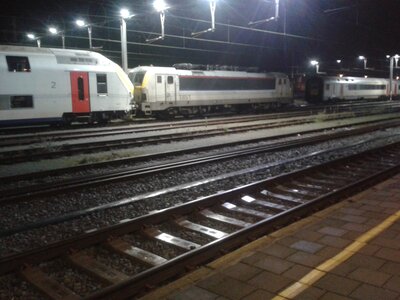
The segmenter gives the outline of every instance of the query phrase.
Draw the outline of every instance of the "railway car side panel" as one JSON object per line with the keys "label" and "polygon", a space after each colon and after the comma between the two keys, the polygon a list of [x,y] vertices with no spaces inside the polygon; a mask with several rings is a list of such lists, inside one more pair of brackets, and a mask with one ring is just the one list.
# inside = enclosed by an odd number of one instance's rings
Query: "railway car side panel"
{"label": "railway car side panel", "polygon": [[[25,122],[35,123],[36,122],[45,122],[60,121],[62,117],[62,111],[67,110],[71,110],[71,104],[68,104],[63,101],[64,95],[69,93],[65,82],[69,82],[68,74],[59,70],[54,70],[54,63],[49,55],[35,54],[29,54],[22,52],[11,52],[0,54],[0,124],[17,124]],[[29,66],[29,70],[25,67],[18,66],[18,61],[26,61]],[[13,57],[13,61],[7,60],[7,57]]]}

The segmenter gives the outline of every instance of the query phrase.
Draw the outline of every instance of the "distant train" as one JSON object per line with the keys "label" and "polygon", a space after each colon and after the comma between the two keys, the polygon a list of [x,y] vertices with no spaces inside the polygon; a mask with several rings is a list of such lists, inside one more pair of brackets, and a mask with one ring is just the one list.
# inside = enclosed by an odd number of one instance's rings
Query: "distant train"
{"label": "distant train", "polygon": [[281,106],[292,103],[292,91],[291,84],[287,75],[279,73],[258,73],[242,71],[220,70],[210,70],[192,69],[191,64],[181,64],[174,67],[163,67],[145,66],[132,69],[129,73],[129,77],[134,85],[134,99],[138,112],[145,115],[152,115],[166,117],[181,115],[185,116],[192,115],[200,115],[228,110],[235,111],[242,111],[260,109]]}
{"label": "distant train", "polygon": [[94,121],[102,122],[114,118],[124,117],[131,109],[131,102],[133,95],[133,86],[128,77],[119,66],[100,54],[88,51],[57,49],[10,46],[0,46],[0,126],[9,125],[61,122],[69,123],[82,117]]}
{"label": "distant train", "polygon": [[[352,77],[317,76],[307,79],[306,83],[305,100],[311,103],[317,103],[329,101],[342,100],[369,99],[388,99],[390,96],[390,79],[376,78]],[[399,80],[392,80],[392,98],[396,100],[399,96]]]}

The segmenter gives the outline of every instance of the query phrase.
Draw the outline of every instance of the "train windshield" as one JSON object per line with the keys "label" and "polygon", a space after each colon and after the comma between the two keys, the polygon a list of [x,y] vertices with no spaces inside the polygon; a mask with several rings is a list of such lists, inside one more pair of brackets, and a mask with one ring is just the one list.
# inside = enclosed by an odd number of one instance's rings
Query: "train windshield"
{"label": "train windshield", "polygon": [[141,86],[146,72],[140,71],[139,72],[135,72],[131,73],[128,75],[132,83],[136,86]]}

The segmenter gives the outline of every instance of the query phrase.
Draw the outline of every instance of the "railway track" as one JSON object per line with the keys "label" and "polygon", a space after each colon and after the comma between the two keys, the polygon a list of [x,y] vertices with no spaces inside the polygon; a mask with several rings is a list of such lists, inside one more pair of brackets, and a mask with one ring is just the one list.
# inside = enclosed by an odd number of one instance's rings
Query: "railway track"
{"label": "railway track", "polygon": [[[58,181],[54,181],[43,184],[31,185],[23,187],[19,186],[15,189],[2,190],[0,200],[0,205],[15,204],[20,201],[25,201],[29,198],[52,195],[73,190],[74,191],[90,186],[101,185],[117,181],[126,180],[130,180],[138,177],[149,176],[153,174],[176,169],[213,162],[216,162],[239,157],[274,151],[281,151],[286,149],[319,143],[327,141],[366,133],[396,126],[400,126],[400,121],[383,123],[350,130],[313,136],[306,138],[275,143],[267,145],[257,146],[212,155],[208,155],[201,157],[139,168],[126,169],[108,173],[89,176],[74,177],[69,180]],[[77,171],[76,167],[69,169],[56,170],[58,172],[41,172],[30,176],[41,178],[62,173]],[[183,153],[181,149],[173,152],[158,154],[154,156],[146,156],[146,159],[151,160],[158,157],[164,157],[168,155],[178,155],[190,153],[189,150]],[[30,177],[25,176],[15,176],[8,178],[3,178],[3,182],[15,182],[19,180],[25,180]],[[196,148],[191,151],[211,150],[213,147],[208,146],[203,149]],[[130,162],[143,160],[142,156],[134,159],[129,159]]]}
{"label": "railway track", "polygon": [[326,111],[335,112],[339,113],[349,111],[350,106],[353,108],[352,113],[361,114],[375,108],[382,108],[391,110],[396,109],[398,105],[395,103],[374,103],[361,104],[358,108],[356,103],[351,104],[342,104],[335,106],[326,106],[311,108],[307,107],[307,109],[303,108],[297,111],[282,112],[273,114],[268,114],[248,116],[218,118],[206,120],[197,120],[150,124],[140,124],[124,126],[116,126],[96,128],[68,130],[49,132],[36,132],[32,134],[8,135],[3,135],[0,142],[0,146],[7,147],[40,143],[44,141],[51,142],[82,139],[89,138],[94,138],[112,136],[120,134],[130,134],[147,132],[152,131],[160,131],[172,129],[193,127],[197,126],[226,124],[238,122],[247,122],[263,120],[270,120],[284,118],[290,118],[314,115]]}
{"label": "railway track", "polygon": [[[383,147],[377,148],[358,154],[251,184],[133,219],[121,221],[118,225],[92,231],[77,237],[34,250],[0,259],[0,272],[3,276],[3,281],[11,277],[24,277],[22,284],[27,290],[38,291],[51,299],[125,299],[144,294],[148,288],[184,273],[196,266],[207,262],[250,241],[274,230],[359,191],[400,171],[400,143],[393,143]],[[63,273],[72,274],[83,281],[79,286],[72,284]],[[80,286],[90,283],[90,288],[84,289]]]}
{"label": "railway track", "polygon": [[[114,149],[124,149],[132,147],[137,147],[146,145],[150,145],[188,140],[196,138],[203,138],[221,135],[246,132],[253,130],[271,129],[280,127],[297,125],[315,122],[315,120],[312,116],[311,118],[298,119],[272,122],[264,124],[240,125],[227,128],[220,128],[197,130],[185,132],[137,137],[128,137],[108,140],[81,142],[83,143],[53,145],[51,146],[28,147],[20,149],[11,148],[8,150],[0,151],[1,164],[11,164],[31,161],[43,159],[47,159],[65,156],[69,156],[79,154],[84,154],[102,151],[108,151]],[[348,117],[342,115],[338,117],[336,115],[335,120]],[[388,120],[397,118],[393,116],[387,118]]]}

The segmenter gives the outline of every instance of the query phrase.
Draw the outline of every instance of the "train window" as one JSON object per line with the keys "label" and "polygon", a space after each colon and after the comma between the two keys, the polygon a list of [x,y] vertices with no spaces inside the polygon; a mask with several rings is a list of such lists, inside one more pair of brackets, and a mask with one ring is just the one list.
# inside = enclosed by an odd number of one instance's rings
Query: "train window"
{"label": "train window", "polygon": [[134,72],[129,74],[129,77],[134,85],[138,85],[141,86],[145,75],[145,72]]}
{"label": "train window", "polygon": [[162,76],[157,76],[157,83],[162,83]]}
{"label": "train window", "polygon": [[173,76],[168,76],[167,79],[168,84],[173,84],[174,80],[173,82]]}
{"label": "train window", "polygon": [[100,94],[106,94],[108,93],[107,80],[107,75],[105,74],[96,74],[97,82],[97,93]]}
{"label": "train window", "polygon": [[83,101],[84,99],[84,81],[82,77],[79,77],[78,80],[78,95],[79,101]]}
{"label": "train window", "polygon": [[282,80],[280,78],[278,81],[278,85],[281,85],[282,84]]}
{"label": "train window", "polygon": [[284,79],[283,82],[283,84],[287,85],[286,84],[286,79]]}
{"label": "train window", "polygon": [[8,70],[11,72],[31,72],[31,70],[28,57],[16,56],[6,56],[6,58],[8,66]]}
{"label": "train window", "polygon": [[11,109],[26,108],[33,108],[33,96],[27,95],[20,95],[18,96],[11,96],[10,99],[10,107]]}
{"label": "train window", "polygon": [[326,84],[325,87],[326,90],[329,90],[330,88],[330,84]]}

